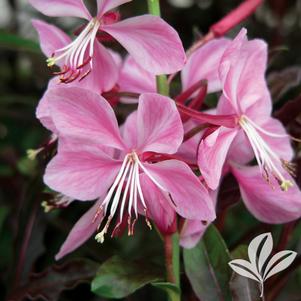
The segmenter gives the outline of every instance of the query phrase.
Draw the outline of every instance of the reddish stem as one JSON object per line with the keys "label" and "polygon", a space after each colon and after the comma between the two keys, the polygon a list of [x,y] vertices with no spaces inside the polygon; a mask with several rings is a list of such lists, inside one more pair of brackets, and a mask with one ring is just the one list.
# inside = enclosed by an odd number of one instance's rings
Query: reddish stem
{"label": "reddish stem", "polygon": [[233,128],[236,127],[237,123],[237,116],[235,115],[213,115],[197,111],[193,109],[186,107],[185,106],[181,104],[177,104],[178,109],[180,113],[185,115],[196,121],[201,122],[199,123],[205,124],[207,123],[213,125],[224,126],[229,128]]}
{"label": "reddish stem", "polygon": [[177,103],[184,104],[191,96],[191,95],[199,89],[203,89],[202,88],[207,86],[207,80],[202,79],[194,84],[190,87],[175,98],[175,100]]}
{"label": "reddish stem", "polygon": [[164,240],[165,258],[165,263],[167,275],[167,278],[168,282],[172,283],[176,283],[176,281],[173,269],[173,248],[172,235],[167,234],[167,235],[164,236]]}

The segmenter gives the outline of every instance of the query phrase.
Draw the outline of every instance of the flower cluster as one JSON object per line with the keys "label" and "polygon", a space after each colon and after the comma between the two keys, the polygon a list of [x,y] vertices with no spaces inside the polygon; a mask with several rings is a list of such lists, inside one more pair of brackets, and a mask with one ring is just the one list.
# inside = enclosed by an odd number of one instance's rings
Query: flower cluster
{"label": "flower cluster", "polygon": [[[37,108],[37,116],[43,125],[52,132],[51,143],[57,142],[57,152],[46,168],[44,182],[62,196],[56,202],[58,207],[65,207],[74,200],[95,202],[89,211],[76,223],[56,257],[58,259],[74,250],[94,234],[97,241],[102,243],[107,235],[113,237],[125,232],[133,236],[136,222],[140,215],[150,229],[154,224],[163,234],[179,231],[182,246],[190,248],[196,244],[209,224],[215,220],[219,189],[224,178],[231,173],[236,179],[245,205],[256,218],[266,223],[283,223],[299,218],[301,214],[301,193],[293,178],[294,172],[291,138],[280,122],[271,116],[272,101],[265,79],[267,64],[267,44],[261,40],[248,40],[246,29],[242,29],[233,40],[226,38],[213,38],[196,49],[186,57],[180,38],[174,29],[159,17],[146,15],[120,20],[120,14],[114,9],[131,0],[97,0],[97,13],[92,16],[81,0],[30,0],[31,5],[47,16],[72,16],[84,19],[84,25],[77,29],[73,40],[58,28],[43,21],[34,20],[33,25],[39,33],[41,48],[47,57],[47,65],[52,68],[58,68]],[[181,70],[181,93],[170,98],[156,93],[156,75],[173,74]],[[137,109],[127,116],[125,122],[119,126],[114,110],[120,102],[137,104]],[[129,54],[124,58],[106,47],[108,41],[112,43],[119,42]],[[219,96],[217,107],[209,109],[204,102],[209,94]]]}

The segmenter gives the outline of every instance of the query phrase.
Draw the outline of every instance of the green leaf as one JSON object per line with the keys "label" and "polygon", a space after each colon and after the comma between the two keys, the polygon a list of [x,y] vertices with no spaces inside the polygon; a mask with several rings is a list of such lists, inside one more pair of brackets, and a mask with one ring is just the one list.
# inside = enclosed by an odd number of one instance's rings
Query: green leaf
{"label": "green leaf", "polygon": [[[256,301],[260,300],[260,291],[259,286],[257,282],[233,272],[230,282],[230,288],[232,296],[233,301]],[[248,255],[248,245],[239,245],[231,254],[232,259],[242,259],[249,260]]]}
{"label": "green leaf", "polygon": [[[169,297],[170,295],[170,299],[173,300],[179,300],[180,298],[181,291],[179,287],[176,284],[168,282],[156,282],[151,284],[153,285],[153,286],[162,290],[166,292]],[[173,296],[177,296],[177,297],[173,299]]]}
{"label": "green leaf", "polygon": [[96,295],[107,298],[123,298],[133,293],[147,284],[159,281],[162,281],[164,273],[161,269],[144,261],[133,261],[125,260],[117,256],[114,256],[101,265],[96,276],[93,280],[91,285],[91,289]]}
{"label": "green leaf", "polygon": [[196,247],[184,250],[184,259],[185,271],[189,279],[193,289],[197,297],[202,300],[211,301],[228,301],[232,300],[229,285],[230,278],[232,273],[228,263],[231,259],[229,252],[226,245],[218,231],[213,224],[211,225],[206,232],[203,238]]}
{"label": "green leaf", "polygon": [[98,264],[92,261],[84,259],[75,259],[61,265],[55,265],[38,274],[33,274],[29,279],[28,283],[12,292],[8,299],[9,300],[21,300],[29,298],[31,300],[35,300],[39,299],[51,301],[59,300],[59,297],[62,291],[74,288],[81,283],[89,282],[94,276],[97,270]]}
{"label": "green leaf", "polygon": [[34,41],[27,39],[11,33],[5,32],[1,31],[3,32],[0,32],[0,47],[9,48],[7,49],[13,50],[17,50],[35,52],[40,52],[40,48],[38,43]]}

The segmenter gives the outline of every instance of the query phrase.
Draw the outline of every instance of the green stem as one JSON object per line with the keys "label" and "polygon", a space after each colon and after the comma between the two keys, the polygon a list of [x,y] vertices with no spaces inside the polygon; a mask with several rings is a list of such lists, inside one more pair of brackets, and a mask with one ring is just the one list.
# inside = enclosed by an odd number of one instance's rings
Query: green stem
{"label": "green stem", "polygon": [[[160,75],[156,77],[157,87],[157,92],[161,94],[167,96],[169,95],[169,87],[166,75]],[[158,0],[147,0],[148,4],[148,9],[150,14],[161,17],[160,5],[160,1]]]}
{"label": "green stem", "polygon": [[[164,235],[165,255],[166,268],[167,276],[167,280],[175,285],[180,289],[180,254],[179,237],[178,233],[171,235]],[[168,97],[169,93],[169,87],[166,75],[160,75],[156,77],[157,87],[157,92]],[[161,16],[160,7],[160,0],[147,0],[149,13],[156,16]],[[181,299],[180,294],[170,290],[168,293],[170,301],[180,301]]]}

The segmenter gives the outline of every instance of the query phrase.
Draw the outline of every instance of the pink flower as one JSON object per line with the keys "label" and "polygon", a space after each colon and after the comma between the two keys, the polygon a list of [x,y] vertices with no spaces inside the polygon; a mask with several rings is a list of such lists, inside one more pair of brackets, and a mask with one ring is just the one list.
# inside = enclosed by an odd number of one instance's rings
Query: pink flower
{"label": "pink flower", "polygon": [[[133,57],[127,56],[124,61],[120,70],[120,73],[118,81],[118,85],[121,92],[144,93],[149,93],[147,92],[156,93],[156,77],[151,72],[147,71],[138,64],[136,62]],[[132,98],[123,97],[119,100],[124,103],[137,103],[137,99]]]}
{"label": "pink flower", "polygon": [[[44,179],[45,183],[53,189],[70,197],[82,200],[92,200],[98,198],[99,205],[94,214],[96,220],[99,215],[107,216],[107,220],[101,231],[97,234],[96,239],[102,242],[113,218],[118,218],[113,235],[128,215],[128,231],[131,235],[139,213],[144,214],[148,225],[148,216],[153,219],[160,229],[166,230],[172,225],[176,212],[184,218],[201,220],[211,222],[215,217],[214,207],[206,189],[186,164],[178,160],[169,160],[158,162],[150,161],[150,153],[167,155],[176,153],[183,139],[183,128],[179,114],[173,101],[166,97],[151,93],[140,95],[138,110],[130,115],[122,128],[122,136],[119,131],[117,121],[111,106],[100,96],[87,90],[78,88],[56,88],[48,90],[45,97],[51,99],[48,103],[52,121],[59,134],[59,142],[58,153],[52,160],[47,167]],[[90,225],[95,231],[95,227],[90,217]]]}
{"label": "pink flower", "polygon": [[208,42],[202,47],[198,49],[188,58],[186,63],[181,73],[182,85],[182,91],[186,90],[201,80],[208,80],[208,93],[210,93],[222,90],[222,85],[218,73],[218,69],[220,61],[224,52],[229,45],[231,40],[224,38],[219,38]]}
{"label": "pink flower", "polygon": [[126,20],[118,22],[118,14],[110,12],[114,8],[132,0],[97,0],[98,8],[97,15],[93,18],[81,0],[53,0],[49,1],[39,0],[30,0],[30,2],[36,9],[49,16],[74,16],[87,20],[88,24],[83,29],[73,42],[69,37],[56,27],[41,21],[34,20],[33,24],[40,36],[42,50],[49,57],[47,61],[48,66],[58,65],[62,68],[61,77],[62,82],[68,83],[77,79],[84,79],[92,70],[96,81],[101,79],[104,91],[110,90],[116,81],[118,76],[118,71],[110,54],[98,41],[98,36],[102,34],[107,37],[116,39],[132,56],[143,68],[154,74],[172,73],[181,69],[185,62],[186,57],[179,37],[176,31],[160,18],[155,16],[146,15],[130,18]]}
{"label": "pink flower", "polygon": [[[225,161],[230,151],[231,155],[228,159],[232,159],[240,163],[247,163],[255,156],[263,177],[269,182],[274,178],[279,184],[282,190],[287,191],[293,184],[288,174],[291,170],[291,166],[292,150],[290,146],[289,137],[284,128],[279,122],[271,117],[271,100],[264,76],[267,62],[267,46],[263,41],[259,40],[248,41],[246,37],[246,30],[244,28],[227,48],[220,62],[219,73],[223,88],[223,92],[217,108],[217,114],[235,114],[237,118],[237,126],[233,128],[221,127],[201,141],[198,156],[198,164],[208,185],[212,189],[216,189],[219,183]],[[238,145],[244,145],[238,149],[239,153],[231,151]]]}
{"label": "pink flower", "polygon": [[242,198],[249,211],[259,220],[266,223],[276,224],[279,223],[286,223],[300,218],[301,214],[301,192],[297,185],[291,177],[287,174],[288,180],[294,185],[288,191],[284,191],[280,188],[276,179],[271,177],[269,184],[262,180],[262,174],[260,168],[257,166],[243,166],[232,162],[230,166],[231,170],[239,185]]}

